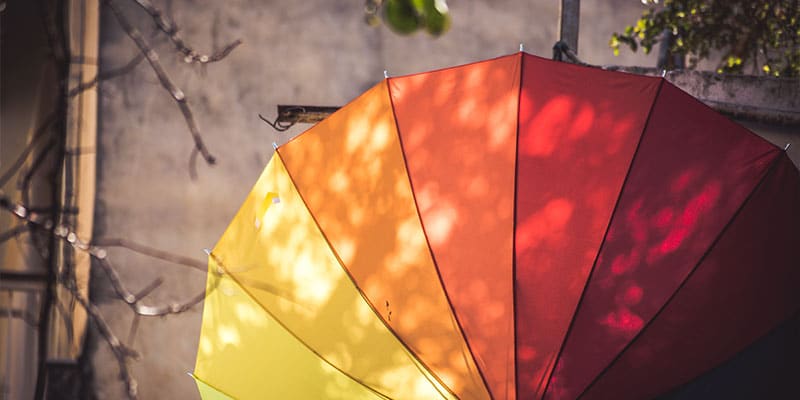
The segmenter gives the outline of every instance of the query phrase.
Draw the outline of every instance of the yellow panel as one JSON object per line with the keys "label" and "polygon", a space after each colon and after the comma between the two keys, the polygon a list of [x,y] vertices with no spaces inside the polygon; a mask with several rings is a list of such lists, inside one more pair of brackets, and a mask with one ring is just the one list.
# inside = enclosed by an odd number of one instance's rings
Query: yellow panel
{"label": "yellow panel", "polygon": [[344,265],[376,310],[417,356],[461,399],[486,399],[490,396],[453,314],[436,269],[418,214],[403,156],[386,81],[383,81],[308,131],[282,146],[278,151],[312,214]]}
{"label": "yellow panel", "polygon": [[[272,159],[241,208],[213,251],[213,256],[257,303],[290,331],[302,342],[332,365],[385,396],[396,399],[422,399],[453,398],[414,358],[371,308],[342,268],[291,181],[280,158],[276,156]],[[242,324],[253,325],[258,321],[242,320]],[[288,367],[284,362],[279,372],[287,372]],[[305,374],[301,369],[295,372]]]}
{"label": "yellow panel", "polygon": [[[266,312],[229,276],[210,273],[207,285],[208,296],[205,301],[200,341],[194,375],[209,385],[239,399],[382,399],[378,395],[334,368],[316,355],[294,337]],[[209,395],[209,388],[202,388],[201,395]],[[216,270],[216,266],[210,262],[210,270]]]}
{"label": "yellow panel", "polygon": [[204,400],[233,400],[232,398],[210,386],[192,374],[188,374],[194,379],[201,397]]}

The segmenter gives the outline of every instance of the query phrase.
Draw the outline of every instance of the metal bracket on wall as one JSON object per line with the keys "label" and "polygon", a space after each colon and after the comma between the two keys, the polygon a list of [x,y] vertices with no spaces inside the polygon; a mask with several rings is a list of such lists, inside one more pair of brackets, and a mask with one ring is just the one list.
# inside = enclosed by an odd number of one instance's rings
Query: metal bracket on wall
{"label": "metal bracket on wall", "polygon": [[277,105],[277,116],[275,121],[270,121],[259,113],[259,117],[274,129],[280,132],[286,131],[296,123],[318,123],[337,111],[341,107],[319,106],[295,105]]}

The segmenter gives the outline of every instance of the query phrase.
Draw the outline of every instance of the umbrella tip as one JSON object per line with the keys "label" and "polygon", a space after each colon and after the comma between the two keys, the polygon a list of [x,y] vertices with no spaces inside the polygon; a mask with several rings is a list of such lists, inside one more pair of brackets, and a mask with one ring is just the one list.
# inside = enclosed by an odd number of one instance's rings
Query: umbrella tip
{"label": "umbrella tip", "polygon": [[661,76],[663,79],[666,76],[667,72],[667,70],[666,69],[662,69]]}
{"label": "umbrella tip", "polygon": [[388,70],[384,70],[383,73],[384,74],[384,78],[388,79],[389,77],[389,75]]}
{"label": "umbrella tip", "polygon": [[523,43],[519,43],[519,51],[522,52],[524,51],[524,45]]}
{"label": "umbrella tip", "polygon": [[278,148],[278,146],[276,142],[272,142],[272,146],[274,150],[277,150]]}
{"label": "umbrella tip", "polygon": [[203,251],[206,255],[210,256],[211,254],[211,250],[207,248],[204,248]]}
{"label": "umbrella tip", "polygon": [[784,148],[784,151],[787,151],[791,145],[791,141],[789,144],[788,142]]}

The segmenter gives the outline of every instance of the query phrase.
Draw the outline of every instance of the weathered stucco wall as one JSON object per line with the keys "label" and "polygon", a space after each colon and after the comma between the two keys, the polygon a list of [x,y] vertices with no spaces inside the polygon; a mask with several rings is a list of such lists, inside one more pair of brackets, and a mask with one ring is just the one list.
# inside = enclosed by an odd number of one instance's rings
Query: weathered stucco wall
{"label": "weathered stucco wall", "polygon": [[[189,99],[210,151],[217,157],[218,165],[210,167],[198,162],[198,179],[189,179],[188,163],[192,142],[182,116],[145,62],[131,73],[103,83],[100,93],[100,122],[96,238],[120,237],[203,261],[203,249],[213,246],[273,152],[271,142],[283,143],[308,126],[298,126],[279,134],[258,119],[258,113],[274,117],[276,104],[342,105],[383,78],[384,69],[397,76],[516,52],[521,41],[528,52],[549,58],[556,39],[558,0],[450,1],[453,29],[437,40],[422,34],[402,38],[382,28],[369,28],[363,21],[363,1],[248,1],[178,0],[154,2],[160,7],[171,10],[185,40],[200,51],[210,52],[239,37],[245,42],[225,60],[202,67],[184,64],[162,36],[155,35],[151,19],[135,6],[124,7],[148,39],[157,44],[164,66]],[[93,295],[114,331],[143,355],[132,367],[142,399],[197,397],[192,380],[185,373],[192,370],[199,333],[201,306],[173,317],[142,319],[134,335],[130,334],[134,314],[110,292],[107,277],[96,271],[93,277]],[[592,64],[654,65],[653,59],[627,53],[622,57],[613,57],[606,44],[611,32],[633,22],[642,9],[637,1],[618,0],[606,2],[584,2],[581,19],[580,56]],[[108,257],[131,289],[137,291],[159,276],[165,283],[149,298],[148,303],[181,302],[203,290],[205,273],[159,261],[113,247]],[[122,398],[117,365],[106,344],[95,335],[88,350],[94,369],[94,387],[98,398]],[[106,70],[125,64],[137,51],[106,9],[102,15],[101,67]]]}

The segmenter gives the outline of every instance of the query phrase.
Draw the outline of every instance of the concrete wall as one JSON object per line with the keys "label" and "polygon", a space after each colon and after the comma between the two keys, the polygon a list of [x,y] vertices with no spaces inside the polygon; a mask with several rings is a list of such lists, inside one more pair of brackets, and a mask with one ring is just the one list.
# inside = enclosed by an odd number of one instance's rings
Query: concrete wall
{"label": "concrete wall", "polygon": [[[297,126],[282,134],[274,131],[256,117],[258,113],[274,117],[276,104],[342,105],[383,78],[384,69],[397,76],[516,52],[521,41],[528,52],[549,58],[556,38],[558,0],[536,1],[489,0],[449,2],[454,23],[450,32],[437,40],[421,34],[401,38],[383,28],[369,28],[363,21],[363,0],[337,1],[174,0],[153,2],[172,11],[186,41],[206,53],[240,37],[245,43],[222,62],[201,67],[184,64],[153,31],[153,24],[141,10],[133,6],[125,7],[148,39],[156,43],[166,69],[189,98],[209,148],[219,161],[213,168],[198,162],[198,179],[189,180],[188,160],[193,145],[180,113],[145,62],[129,74],[104,83],[101,88],[96,237],[121,237],[201,260],[205,257],[201,249],[212,247],[270,157],[273,142],[283,143],[308,126]],[[131,343],[143,357],[132,365],[142,399],[197,397],[193,382],[185,373],[192,370],[199,333],[201,306],[181,315],[141,320]],[[606,45],[611,33],[634,21],[641,11],[640,2],[625,0],[584,3],[581,18],[580,57],[593,64],[655,65],[654,59],[625,52],[615,59]],[[205,276],[203,272],[156,261],[122,249],[110,249],[108,257],[134,292],[159,276],[166,280],[149,301],[155,303],[184,301],[204,288]],[[94,388],[99,399],[122,397],[116,364],[106,345],[95,336],[88,351],[94,368]],[[137,51],[107,10],[102,15],[101,68],[107,69],[124,64]],[[110,291],[105,275],[93,275],[93,296],[123,342],[128,339],[133,315]]]}

